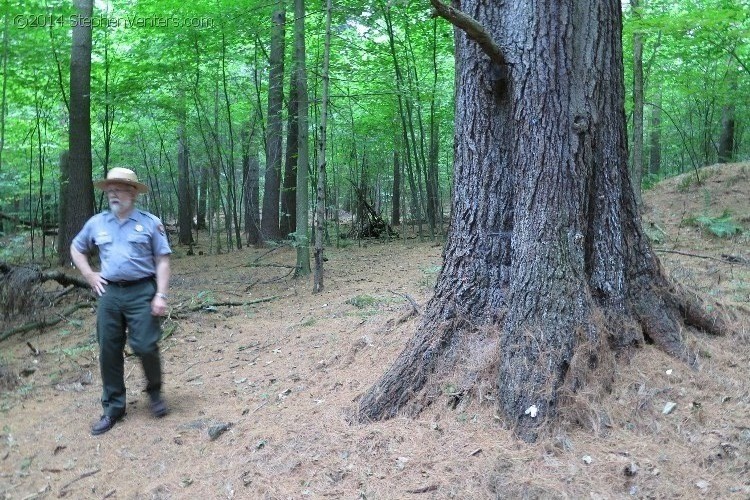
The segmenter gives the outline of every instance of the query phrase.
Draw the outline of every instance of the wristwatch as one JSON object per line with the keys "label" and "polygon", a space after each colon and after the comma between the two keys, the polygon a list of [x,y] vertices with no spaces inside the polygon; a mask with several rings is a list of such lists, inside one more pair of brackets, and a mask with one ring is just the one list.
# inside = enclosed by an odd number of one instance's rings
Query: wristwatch
{"label": "wristwatch", "polygon": [[154,295],[165,300],[169,299],[168,298],[168,295],[164,293],[158,292]]}

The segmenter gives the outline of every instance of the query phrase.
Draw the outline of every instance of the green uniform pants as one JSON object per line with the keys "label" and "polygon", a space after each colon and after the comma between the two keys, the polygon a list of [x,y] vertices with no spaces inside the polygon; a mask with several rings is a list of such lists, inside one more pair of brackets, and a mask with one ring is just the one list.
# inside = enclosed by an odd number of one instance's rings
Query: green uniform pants
{"label": "green uniform pants", "polygon": [[100,369],[103,386],[102,398],[103,414],[117,419],[125,413],[126,403],[126,390],[124,378],[124,350],[126,339],[134,353],[140,358],[147,381],[146,389],[152,401],[159,399],[162,383],[161,364],[158,343],[161,337],[161,323],[160,318],[151,314],[151,301],[155,295],[156,287],[155,281],[148,280],[129,286],[119,286],[113,283],[107,285],[106,292],[99,298],[97,312],[97,335],[100,352]]}

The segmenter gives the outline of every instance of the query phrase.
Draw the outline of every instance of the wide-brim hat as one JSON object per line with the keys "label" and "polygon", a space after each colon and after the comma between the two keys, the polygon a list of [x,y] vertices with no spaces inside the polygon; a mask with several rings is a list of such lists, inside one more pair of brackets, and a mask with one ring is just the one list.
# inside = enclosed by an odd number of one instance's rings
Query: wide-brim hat
{"label": "wide-brim hat", "polygon": [[119,183],[131,186],[139,193],[147,193],[149,190],[147,186],[139,181],[134,171],[126,168],[114,167],[108,171],[106,179],[95,181],[93,185],[100,189],[105,190],[107,186],[113,183]]}

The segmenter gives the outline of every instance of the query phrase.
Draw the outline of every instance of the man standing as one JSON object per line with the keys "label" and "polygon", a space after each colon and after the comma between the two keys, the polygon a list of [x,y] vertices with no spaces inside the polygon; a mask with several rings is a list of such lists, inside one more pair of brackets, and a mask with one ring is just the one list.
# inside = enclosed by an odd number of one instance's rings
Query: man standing
{"label": "man standing", "polygon": [[[163,417],[169,411],[161,395],[162,381],[161,363],[158,343],[162,334],[159,316],[163,316],[167,309],[167,294],[170,271],[169,256],[171,252],[162,223],[155,215],[134,208],[137,194],[148,192],[148,187],[140,182],[133,171],[125,168],[112,168],[105,179],[93,183],[107,194],[110,210],[93,216],[73,240],[70,251],[72,260],[98,297],[97,320],[97,336],[100,352],[100,369],[103,386],[102,398],[103,414],[98,422],[93,425],[91,433],[97,435],[107,432],[124,416],[126,408],[126,395],[123,352],[126,340],[136,355],[140,358],[147,381],[146,391],[149,395],[151,413],[157,417]],[[98,249],[101,265],[100,272],[94,271],[89,263],[89,255],[94,248]]]}

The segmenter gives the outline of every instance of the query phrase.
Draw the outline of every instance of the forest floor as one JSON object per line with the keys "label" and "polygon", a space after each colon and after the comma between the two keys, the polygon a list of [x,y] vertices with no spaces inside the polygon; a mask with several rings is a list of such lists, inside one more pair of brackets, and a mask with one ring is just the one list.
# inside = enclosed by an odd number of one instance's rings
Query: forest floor
{"label": "forest floor", "polygon": [[[441,262],[442,243],[409,239],[387,242],[352,243],[346,248],[326,249],[325,292],[312,295],[312,279],[295,279],[287,274],[296,259],[293,248],[249,249],[218,255],[187,256],[184,248],[174,249],[171,312],[162,346],[169,415],[159,421],[150,415],[140,364],[132,355],[126,359],[128,414],[110,432],[94,438],[89,427],[100,417],[100,388],[92,306],[81,309],[53,328],[14,335],[0,344],[0,499],[63,498],[368,498],[750,498],[750,188],[750,163],[701,169],[702,185],[692,172],[663,182],[645,194],[644,224],[655,239],[663,265],[675,279],[739,310],[736,333],[719,338],[686,331],[700,355],[700,369],[694,370],[648,345],[618,365],[611,393],[603,397],[607,424],[565,425],[533,445],[519,442],[497,422],[492,401],[465,401],[455,409],[440,397],[418,417],[351,425],[346,418],[360,396],[398,355],[418,323],[406,295],[423,307],[429,299]],[[703,216],[720,217],[727,209],[745,233],[720,239],[689,223]],[[33,316],[60,314],[64,305],[55,310],[35,310]],[[207,252],[204,236],[196,250]]]}

